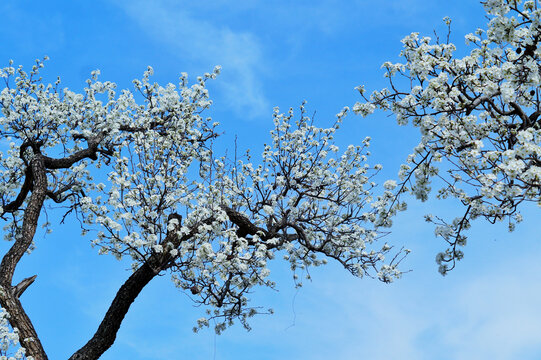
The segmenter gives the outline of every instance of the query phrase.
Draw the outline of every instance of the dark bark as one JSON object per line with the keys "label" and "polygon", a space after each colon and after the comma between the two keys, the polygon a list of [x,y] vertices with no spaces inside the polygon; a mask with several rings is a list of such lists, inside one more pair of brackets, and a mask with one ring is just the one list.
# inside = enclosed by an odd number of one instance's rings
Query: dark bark
{"label": "dark bark", "polygon": [[80,349],[71,356],[68,360],[85,360],[98,359],[106,350],[110,348],[116,339],[116,335],[125,316],[131,305],[142,290],[157,274],[148,263],[145,263],[131,275],[125,283],[121,287],[117,293],[105,316],[93,337]]}
{"label": "dark bark", "polygon": [[57,159],[45,156],[44,157],[44,161],[46,169],[65,169],[69,168],[74,164],[84,159],[88,158],[92,160],[97,160],[97,153],[104,152],[108,151],[98,149],[98,146],[103,139],[104,135],[100,135],[95,138],[88,141],[88,148],[80,150],[67,157]]}
{"label": "dark bark", "polygon": [[43,163],[43,159],[40,154],[36,154],[30,164],[30,171],[27,176],[33,178],[32,192],[24,213],[21,236],[15,240],[13,245],[3,258],[0,267],[0,305],[7,311],[10,316],[9,321],[11,326],[18,329],[21,344],[26,350],[27,356],[33,356],[35,360],[46,360],[47,356],[32,324],[29,318],[25,312],[18,298],[22,293],[31,283],[30,279],[26,279],[17,286],[13,286],[12,282],[15,269],[18,263],[31,244],[36,230],[41,209],[46,196],[47,184],[46,171]]}
{"label": "dark bark", "polygon": [[255,225],[243,214],[230,208],[226,206],[222,206],[222,208],[226,213],[230,221],[238,226],[237,232],[237,236],[241,237],[245,237],[248,235],[254,235],[261,232],[265,238],[269,235],[266,230]]}
{"label": "dark bark", "polygon": [[17,285],[13,288],[13,293],[18,299],[26,290],[35,280],[37,276],[38,275],[34,275],[32,276],[24,279]]}
{"label": "dark bark", "polygon": [[25,180],[18,195],[15,200],[8,204],[3,207],[3,212],[12,212],[18,210],[23,203],[26,198],[28,194],[31,190],[33,181],[32,173],[29,167],[25,173]]}
{"label": "dark bark", "polygon": [[[123,320],[131,305],[142,290],[152,279],[162,271],[170,267],[171,263],[174,259],[167,251],[163,253],[153,253],[148,260],[131,275],[118,291],[107,312],[93,337],[80,349],[71,356],[68,360],[92,360],[97,359],[108,349],[112,346],[116,338],[117,333]],[[175,249],[184,241],[193,236],[194,230],[180,238],[177,233],[181,226],[182,217],[177,214],[170,214],[169,220],[175,219],[179,222],[173,231],[167,233],[164,243],[170,242]]]}
{"label": "dark bark", "polygon": [[[18,329],[22,346],[27,350],[26,354],[37,360],[48,360],[34,328],[19,300],[19,296],[31,285],[36,276],[27,278],[16,286],[12,285],[13,274],[18,263],[31,244],[36,231],[37,222],[46,197],[56,202],[64,202],[67,197],[61,194],[70,189],[72,184],[67,185],[56,192],[47,191],[47,170],[68,169],[76,163],[84,159],[97,160],[99,155],[113,155],[112,147],[102,145],[106,136],[105,131],[91,137],[74,136],[74,140],[85,139],[88,147],[63,158],[53,158],[40,153],[44,142],[27,140],[20,146],[20,156],[27,167],[24,182],[18,195],[11,203],[3,204],[3,213],[18,211],[27,202],[24,212],[21,237],[16,239],[12,247],[3,258],[0,267],[0,304],[10,315],[9,321],[12,326]],[[146,263],[131,275],[119,290],[98,329],[88,343],[74,354],[70,359],[98,359],[113,343],[120,325],[130,306],[147,283],[161,271],[171,266],[174,259],[168,252],[161,254],[152,254]],[[179,238],[175,233],[166,235],[166,243],[171,242],[174,249],[182,241],[188,238],[190,234]],[[203,142],[218,135],[211,132],[210,135],[187,141]],[[30,163],[25,159],[25,151],[31,147],[34,155]],[[128,132],[147,131],[147,127],[139,129],[131,128],[123,128],[120,130]],[[163,122],[150,124],[151,128],[161,128],[167,119]],[[182,220],[180,216],[176,215],[178,222]]]}
{"label": "dark bark", "polygon": [[95,159],[101,137],[89,142],[89,147],[65,158],[55,159],[42,155],[40,151],[41,143],[26,142],[21,145],[20,156],[24,159],[24,151],[28,148],[32,148],[34,155],[25,172],[25,180],[16,199],[3,207],[5,212],[13,212],[20,209],[27,197],[31,194],[24,212],[20,237],[15,240],[12,246],[2,259],[0,266],[0,304],[8,313],[11,326],[18,329],[21,346],[25,348],[27,356],[32,356],[36,360],[47,360],[47,356],[39,339],[32,323],[23,308],[19,298],[35,279],[35,276],[25,279],[15,286],[12,285],[13,276],[18,263],[32,243],[35,234],[40,213],[48,192],[46,169],[68,168],[75,163],[85,158]]}

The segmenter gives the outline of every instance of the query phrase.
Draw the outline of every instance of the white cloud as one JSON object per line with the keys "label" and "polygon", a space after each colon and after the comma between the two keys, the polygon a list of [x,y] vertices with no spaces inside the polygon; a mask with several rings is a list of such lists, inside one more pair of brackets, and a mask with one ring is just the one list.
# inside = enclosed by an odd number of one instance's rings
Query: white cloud
{"label": "white cloud", "polygon": [[263,93],[262,85],[258,78],[264,69],[262,49],[256,36],[248,32],[241,32],[235,31],[225,26],[220,26],[205,19],[205,14],[192,14],[186,4],[177,4],[163,0],[149,2],[141,0],[121,0],[117,3],[144,29],[152,36],[164,43],[181,59],[196,62],[207,67],[206,71],[211,71],[215,65],[222,65],[222,74],[217,82],[218,86],[222,86],[225,102],[236,112],[244,117],[253,118],[263,115],[268,115],[271,110]]}
{"label": "white cloud", "polygon": [[[492,267],[484,274],[462,274],[458,277],[437,279],[433,282],[425,278],[417,283],[375,290],[369,298],[358,303],[369,311],[360,315],[359,330],[364,336],[362,343],[369,351],[364,353],[371,359],[434,359],[459,359],[463,360],[488,359],[498,360],[515,359],[537,359],[541,351],[541,312],[539,305],[541,298],[540,277],[541,267],[534,262],[518,265],[517,259],[509,259]],[[367,323],[370,331],[364,330]]]}
{"label": "white cloud", "polygon": [[[541,312],[539,306],[541,299],[540,279],[541,267],[534,262],[517,266],[518,261],[513,264],[508,263],[498,271],[469,281],[466,285],[458,289],[459,293],[447,319],[449,322],[442,331],[442,340],[455,350],[455,359],[478,359],[482,358],[499,359],[513,359],[524,358],[523,351],[530,349],[534,349],[541,353],[541,340],[538,335],[541,331]],[[455,314],[463,321],[452,321]]]}
{"label": "white cloud", "polygon": [[319,359],[329,358],[331,352],[336,359],[355,359],[364,358],[373,360],[404,359],[476,360],[481,359],[507,360],[516,359],[539,359],[541,354],[541,308],[541,267],[534,256],[520,257],[511,256],[499,262],[476,266],[469,269],[460,266],[445,278],[438,275],[434,266],[431,273],[413,272],[390,286],[364,279],[355,284],[337,269],[331,269],[331,273],[314,275],[314,282],[299,293],[296,306],[310,309],[297,317],[296,328],[291,329],[315,342],[304,358]]}

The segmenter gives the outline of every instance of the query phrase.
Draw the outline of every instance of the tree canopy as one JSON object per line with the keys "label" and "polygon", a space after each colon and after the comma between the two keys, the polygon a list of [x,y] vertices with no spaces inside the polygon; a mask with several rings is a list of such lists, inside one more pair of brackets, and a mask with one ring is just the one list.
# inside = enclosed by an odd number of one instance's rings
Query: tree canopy
{"label": "tree canopy", "polygon": [[27,354],[37,359],[47,359],[38,335],[18,299],[35,278],[34,275],[13,286],[12,279],[16,266],[24,254],[32,249],[37,226],[45,203],[58,203],[64,211],[63,219],[73,216],[80,221],[83,234],[88,234],[100,253],[131,258],[133,272],[118,291],[95,334],[71,359],[96,359],[112,345],[124,316],[141,290],[157,275],[169,272],[175,285],[208,309],[194,329],[209,326],[209,319],[217,320],[215,329],[218,334],[237,319],[248,329],[247,319],[262,310],[250,304],[248,295],[255,286],[275,287],[269,276],[268,261],[278,256],[283,257],[293,270],[325,264],[328,258],[337,261],[355,276],[368,275],[389,283],[401,274],[397,267],[402,255],[398,251],[385,261],[392,248],[387,244],[377,245],[378,226],[384,224],[386,204],[393,198],[389,190],[375,196],[373,177],[382,166],[367,164],[369,137],[360,145],[351,145],[341,152],[332,139],[347,111],[342,111],[331,128],[317,128],[306,115],[303,105],[296,120],[292,109],[284,115],[276,108],[273,116],[274,126],[269,145],[264,145],[260,161],[254,164],[249,153],[239,158],[218,157],[212,150],[218,124],[202,114],[211,105],[205,83],[219,74],[219,67],[188,85],[187,74],[182,74],[178,85],[161,86],[150,82],[153,71],[149,66],[142,79],[133,81],[135,92],[124,90],[117,93],[115,83],[98,81],[99,72],[94,72],[81,95],[60,86],[60,81],[46,85],[38,74],[44,63],[38,60],[31,72],[9,66],[0,73],[5,82],[0,98],[2,107],[1,134],[10,144],[0,159],[2,218],[5,222],[5,239],[14,243],[0,264],[0,303],[8,312],[10,325],[16,329]]}
{"label": "tree canopy", "polygon": [[[507,219],[510,231],[522,218],[519,211],[526,202],[541,204],[540,64],[541,12],[536,1],[488,0],[483,2],[489,18],[488,28],[465,36],[471,50],[465,57],[456,57],[457,47],[450,41],[451,19],[444,19],[448,29],[445,39],[421,37],[415,32],[402,40],[404,63],[384,63],[389,87],[366,95],[363,85],[357,88],[364,99],[353,106],[353,112],[367,117],[378,109],[394,113],[400,126],[411,122],[421,132],[421,141],[401,167],[398,181],[386,180],[380,189],[374,180],[382,165],[368,163],[370,138],[340,150],[334,139],[349,109],[343,108],[330,128],[319,128],[302,104],[298,113],[275,110],[271,117],[274,125],[268,144],[262,144],[261,155],[216,153],[220,125],[204,113],[212,104],[205,84],[220,75],[219,67],[189,83],[187,74],[182,73],[177,84],[160,85],[152,81],[153,71],[150,67],[133,84],[133,90],[118,90],[116,83],[100,80],[98,71],[93,72],[81,94],[63,87],[59,79],[50,85],[39,76],[45,60],[37,60],[30,72],[11,64],[0,71],[3,84],[0,93],[0,212],[6,240],[12,242],[0,265],[0,356],[16,359],[47,359],[46,350],[19,299],[40,273],[13,284],[13,277],[20,260],[39,244],[35,235],[39,225],[53,231],[68,219],[78,221],[82,232],[99,252],[132,262],[132,271],[118,290],[94,335],[70,359],[97,359],[112,346],[125,315],[143,288],[158,275],[170,275],[174,285],[204,309],[193,330],[214,324],[218,334],[237,321],[249,329],[249,317],[271,311],[252,303],[249,294],[258,287],[275,287],[268,264],[280,257],[292,270],[298,285],[297,271],[335,261],[357,277],[369,276],[388,283],[401,276],[400,263],[409,250],[396,249],[381,238],[396,212],[406,209],[405,197],[409,192],[422,201],[428,198],[433,182],[438,184],[437,198],[455,198],[465,210],[452,221],[428,213],[425,219],[436,224],[435,233],[448,243],[448,248],[436,256],[440,272],[445,275],[462,257],[466,231],[477,217],[493,223]],[[55,213],[61,215],[52,221],[43,218],[48,206],[56,206]]]}
{"label": "tree canopy", "polygon": [[451,19],[443,19],[449,30],[445,38],[420,37],[416,32],[402,39],[403,49],[399,55],[405,59],[404,63],[384,62],[383,67],[389,80],[389,87],[366,95],[363,86],[357,87],[365,101],[356,103],[353,110],[364,117],[378,108],[395,113],[398,124],[405,125],[411,122],[421,132],[421,140],[400,170],[399,175],[400,180],[392,209],[405,206],[399,199],[407,192],[424,201],[428,198],[433,178],[439,179],[438,199],[456,198],[466,210],[450,222],[431,214],[426,214],[426,221],[436,223],[435,234],[446,241],[450,247],[436,256],[440,272],[445,275],[463,256],[462,246],[466,244],[465,232],[476,218],[484,218],[491,223],[507,220],[511,232],[522,219],[519,209],[526,203],[531,202],[541,206],[541,109],[539,85],[541,81],[541,49],[538,45],[541,38],[540,10],[537,1],[491,0],[482,2],[489,17],[488,27],[467,35],[466,42],[472,49],[465,57],[456,57],[457,46],[450,42]]}

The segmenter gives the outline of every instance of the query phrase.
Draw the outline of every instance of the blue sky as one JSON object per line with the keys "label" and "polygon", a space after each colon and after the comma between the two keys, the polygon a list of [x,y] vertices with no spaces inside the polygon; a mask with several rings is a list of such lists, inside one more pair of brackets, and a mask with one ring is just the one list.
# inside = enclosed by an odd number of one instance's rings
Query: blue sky
{"label": "blue sky", "polygon": [[[316,111],[316,123],[326,127],[338,111],[360,99],[354,87],[363,83],[370,90],[385,86],[381,64],[386,60],[397,61],[401,38],[414,31],[430,35],[435,28],[443,31],[442,18],[449,15],[453,20],[452,39],[460,49],[465,49],[463,36],[485,22],[481,5],[476,1],[366,0],[230,1],[218,0],[206,2],[164,0],[60,1],[1,2],[0,44],[0,66],[10,59],[29,68],[35,58],[50,56],[42,75],[52,82],[59,74],[65,86],[80,90],[92,70],[99,68],[103,78],[127,89],[149,64],[155,68],[155,80],[161,83],[176,82],[180,72],[188,72],[193,78],[221,64],[223,73],[209,85],[214,104],[209,114],[223,125],[219,149],[231,149],[236,135],[240,149],[252,148],[254,155],[268,139],[274,105],[285,111],[307,99],[309,112]],[[398,217],[388,241],[399,246],[403,244],[414,250],[402,265],[413,270],[391,286],[369,279],[357,279],[335,264],[311,270],[313,281],[296,291],[287,264],[277,262],[271,269],[280,292],[263,289],[254,294],[254,302],[275,309],[275,315],[254,318],[251,333],[236,325],[218,337],[210,330],[194,334],[190,331],[203,309],[194,308],[187,297],[174,288],[167,275],[153,281],[133,304],[118,334],[116,343],[101,359],[327,359],[541,359],[541,269],[537,209],[524,209],[525,220],[514,233],[508,233],[504,224],[490,226],[480,221],[473,226],[463,262],[445,278],[438,275],[434,257],[444,244],[433,236],[433,227],[423,222],[422,215],[431,211],[451,218],[458,211],[453,202],[429,201],[422,204],[411,199],[408,211]],[[36,235],[37,249],[22,261],[15,276],[19,279],[38,273],[38,279],[21,298],[51,359],[67,358],[91,337],[120,284],[127,278],[129,265],[98,254],[74,223],[56,227],[50,236]],[[341,144],[358,143],[366,136],[372,136],[372,162],[384,164],[382,179],[395,177],[399,166],[419,138],[414,130],[397,126],[393,118],[381,113],[365,119],[350,115],[337,138]]]}

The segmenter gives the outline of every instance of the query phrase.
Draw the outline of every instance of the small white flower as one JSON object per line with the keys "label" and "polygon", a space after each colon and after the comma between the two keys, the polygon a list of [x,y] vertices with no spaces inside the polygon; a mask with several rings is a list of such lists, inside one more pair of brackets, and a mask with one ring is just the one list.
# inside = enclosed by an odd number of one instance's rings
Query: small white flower
{"label": "small white flower", "polygon": [[387,180],[383,185],[383,187],[387,190],[392,190],[396,188],[397,184],[395,180]]}
{"label": "small white flower", "polygon": [[263,207],[263,211],[268,215],[273,215],[274,213],[274,208],[268,205],[264,205]]}

